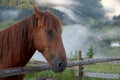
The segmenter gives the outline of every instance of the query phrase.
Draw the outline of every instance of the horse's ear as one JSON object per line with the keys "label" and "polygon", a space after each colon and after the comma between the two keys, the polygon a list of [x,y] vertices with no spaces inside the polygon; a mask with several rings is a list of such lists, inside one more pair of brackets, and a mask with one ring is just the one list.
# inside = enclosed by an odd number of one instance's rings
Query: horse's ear
{"label": "horse's ear", "polygon": [[38,16],[40,16],[41,15],[41,11],[34,5],[33,4],[35,14]]}

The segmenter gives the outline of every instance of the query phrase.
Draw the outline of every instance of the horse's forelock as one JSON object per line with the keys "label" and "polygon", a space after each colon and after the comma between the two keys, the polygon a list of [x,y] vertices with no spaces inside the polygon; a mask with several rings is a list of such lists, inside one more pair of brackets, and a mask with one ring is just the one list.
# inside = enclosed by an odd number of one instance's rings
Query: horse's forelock
{"label": "horse's forelock", "polygon": [[61,31],[62,30],[61,23],[60,19],[54,14],[51,12],[47,10],[48,11],[43,12],[43,14],[41,15],[39,15],[40,20],[40,24],[37,25],[42,25],[39,27],[46,27],[49,31],[49,29],[53,28],[57,31]]}

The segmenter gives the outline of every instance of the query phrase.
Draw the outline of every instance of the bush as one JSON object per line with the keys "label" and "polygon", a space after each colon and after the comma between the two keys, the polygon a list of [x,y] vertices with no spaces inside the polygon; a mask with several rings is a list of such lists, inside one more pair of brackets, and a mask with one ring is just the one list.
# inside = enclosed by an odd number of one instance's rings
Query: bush
{"label": "bush", "polygon": [[95,55],[94,51],[93,46],[90,46],[89,50],[86,55],[87,58],[93,58],[94,53]]}

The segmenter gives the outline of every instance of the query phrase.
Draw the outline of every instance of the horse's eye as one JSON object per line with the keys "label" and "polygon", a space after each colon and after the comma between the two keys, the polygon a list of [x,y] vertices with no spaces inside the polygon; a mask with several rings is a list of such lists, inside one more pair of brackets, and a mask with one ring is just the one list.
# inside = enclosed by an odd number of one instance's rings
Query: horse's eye
{"label": "horse's eye", "polygon": [[52,37],[53,33],[53,30],[52,29],[48,31],[48,36],[51,37]]}

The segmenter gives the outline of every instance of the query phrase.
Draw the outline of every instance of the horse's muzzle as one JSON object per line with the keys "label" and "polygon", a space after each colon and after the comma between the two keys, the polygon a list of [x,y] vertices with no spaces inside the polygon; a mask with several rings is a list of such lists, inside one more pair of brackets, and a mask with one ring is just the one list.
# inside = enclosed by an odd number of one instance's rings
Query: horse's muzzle
{"label": "horse's muzzle", "polygon": [[53,69],[53,71],[57,73],[57,72],[61,72],[65,70],[67,64],[66,61],[59,60],[55,60],[55,58],[52,63]]}

